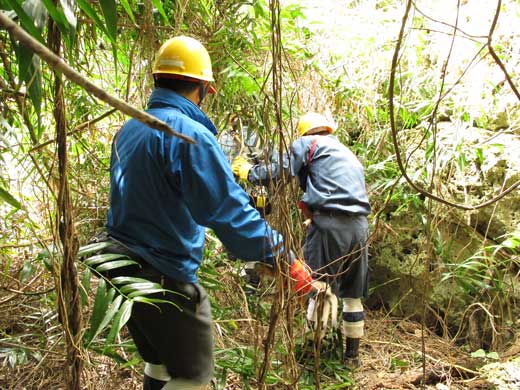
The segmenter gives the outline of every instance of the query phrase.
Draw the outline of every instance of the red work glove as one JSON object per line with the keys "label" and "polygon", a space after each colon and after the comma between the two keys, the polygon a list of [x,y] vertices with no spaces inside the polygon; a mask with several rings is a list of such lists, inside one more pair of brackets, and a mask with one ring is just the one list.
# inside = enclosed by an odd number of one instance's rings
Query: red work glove
{"label": "red work glove", "polygon": [[312,287],[312,281],[311,271],[309,267],[305,265],[299,260],[296,258],[290,267],[290,276],[294,283],[294,287],[295,291],[301,295],[306,295],[311,291]]}

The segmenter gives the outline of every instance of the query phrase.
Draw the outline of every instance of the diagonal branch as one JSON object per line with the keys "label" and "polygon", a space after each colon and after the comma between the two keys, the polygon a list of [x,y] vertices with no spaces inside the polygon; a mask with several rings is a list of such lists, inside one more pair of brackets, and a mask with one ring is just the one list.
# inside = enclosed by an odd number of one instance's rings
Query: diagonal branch
{"label": "diagonal branch", "polygon": [[72,68],[61,58],[54,54],[45,46],[32,37],[8,17],[4,12],[0,12],[0,27],[5,29],[22,44],[30,49],[52,67],[63,74],[70,80],[83,88],[101,100],[124,113],[152,128],[162,131],[169,135],[177,137],[191,144],[197,143],[190,137],[177,132],[173,130],[164,122],[143,111],[136,108],[120,99],[109,94],[105,91],[94,84]]}

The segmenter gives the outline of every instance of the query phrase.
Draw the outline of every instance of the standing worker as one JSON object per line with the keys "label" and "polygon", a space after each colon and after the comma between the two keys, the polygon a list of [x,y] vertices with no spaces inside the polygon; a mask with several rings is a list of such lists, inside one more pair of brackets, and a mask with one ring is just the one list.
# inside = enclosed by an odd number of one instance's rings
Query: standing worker
{"label": "standing worker", "polygon": [[[290,159],[285,160],[282,168],[276,163],[252,165],[240,155],[232,163],[233,172],[242,179],[255,183],[264,183],[270,170],[270,177],[276,178],[282,171],[288,171],[293,176],[298,177],[300,186],[304,192],[302,200],[298,203],[306,218],[307,229],[304,247],[304,258],[313,271],[314,281],[323,282],[325,291],[330,290],[343,301],[343,333],[346,338],[345,365],[354,368],[359,366],[359,342],[364,333],[364,312],[361,299],[366,297],[368,289],[368,252],[367,248],[368,226],[367,217],[371,211],[365,187],[364,169],[356,156],[333,135],[335,128],[322,114],[311,112],[300,117],[298,124],[299,137],[291,146]],[[309,302],[307,319],[313,323],[313,328],[317,330],[316,301],[311,298]],[[326,324],[327,318],[321,319]]]}
{"label": "standing worker", "polygon": [[201,265],[206,227],[211,228],[230,252],[244,260],[257,260],[273,265],[277,257],[288,259],[295,290],[307,292],[311,281],[310,274],[283,244],[282,236],[270,227],[255,209],[249,205],[249,197],[235,181],[230,166],[215,137],[217,131],[214,125],[199,107],[207,93],[214,93],[212,66],[208,52],[200,42],[190,37],[179,36],[166,41],[158,51],[153,69],[155,88],[150,97],[147,112],[165,122],[173,129],[196,140],[195,145],[151,128],[133,119],[124,124],[114,138],[110,170],[111,176],[110,205],[107,224],[109,239],[129,253],[141,265],[127,272],[125,276],[141,277],[160,284],[174,293],[160,294],[156,297],[171,302],[157,305],[135,303],[127,326],[141,356],[145,362],[144,377],[144,390],[187,390],[205,388],[213,376],[213,344],[211,308],[206,292],[197,280],[196,272]]}

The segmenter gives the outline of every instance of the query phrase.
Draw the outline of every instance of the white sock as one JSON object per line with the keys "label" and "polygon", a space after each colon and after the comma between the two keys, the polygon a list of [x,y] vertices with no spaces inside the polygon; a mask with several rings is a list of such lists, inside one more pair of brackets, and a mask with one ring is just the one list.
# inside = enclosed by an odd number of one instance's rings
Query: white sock
{"label": "white sock", "polygon": [[180,379],[172,379],[166,383],[162,390],[204,390],[208,384],[204,384],[196,383],[192,381]]}
{"label": "white sock", "polygon": [[171,376],[168,374],[167,369],[165,365],[148,363],[149,362],[145,362],[144,372],[147,376],[152,378],[155,379],[168,382],[167,381],[171,380]]}
{"label": "white sock", "polygon": [[[345,337],[352,338],[359,338],[363,337],[364,333],[364,311],[361,299],[357,298],[343,298],[343,332]],[[348,322],[346,319],[347,317],[351,317],[352,315],[360,317],[360,319],[356,321],[349,320]]]}

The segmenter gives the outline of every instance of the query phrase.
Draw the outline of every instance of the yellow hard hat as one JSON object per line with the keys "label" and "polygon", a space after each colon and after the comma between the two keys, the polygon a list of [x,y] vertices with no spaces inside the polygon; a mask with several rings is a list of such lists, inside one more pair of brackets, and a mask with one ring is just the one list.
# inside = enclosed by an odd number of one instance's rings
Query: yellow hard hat
{"label": "yellow hard hat", "polygon": [[152,73],[155,75],[175,75],[184,78],[214,82],[211,60],[206,48],[197,40],[193,38],[185,36],[177,36],[166,41],[160,48],[157,53],[154,64]]}
{"label": "yellow hard hat", "polygon": [[335,129],[331,123],[322,115],[318,113],[313,112],[309,112],[300,117],[298,123],[298,131],[301,136],[307,134],[311,134],[326,130],[330,133],[334,133]]}

